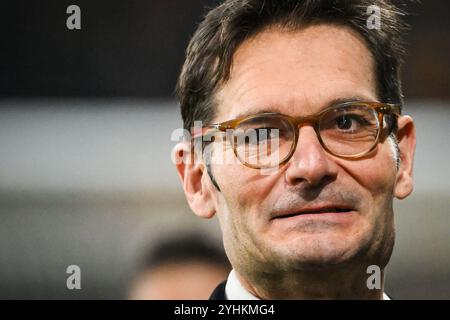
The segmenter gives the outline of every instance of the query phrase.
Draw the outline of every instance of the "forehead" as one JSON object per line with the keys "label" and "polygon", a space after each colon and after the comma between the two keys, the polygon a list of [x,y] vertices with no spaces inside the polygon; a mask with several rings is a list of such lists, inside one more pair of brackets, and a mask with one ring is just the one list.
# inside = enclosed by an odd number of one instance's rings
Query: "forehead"
{"label": "forehead", "polygon": [[376,100],[376,88],[374,75],[373,58],[364,41],[357,33],[346,27],[327,25],[317,25],[294,31],[283,31],[275,27],[266,30],[243,42],[235,52],[229,80],[222,86],[216,96],[218,107],[215,121],[223,121],[235,118],[239,115],[257,113],[261,110],[270,110],[291,115],[303,115],[317,112],[333,100],[355,97],[367,100]]}

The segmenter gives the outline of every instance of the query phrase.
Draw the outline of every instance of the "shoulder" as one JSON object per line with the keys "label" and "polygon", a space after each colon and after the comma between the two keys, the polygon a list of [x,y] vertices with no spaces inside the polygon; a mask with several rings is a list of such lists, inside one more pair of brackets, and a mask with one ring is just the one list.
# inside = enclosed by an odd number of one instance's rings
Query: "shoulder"
{"label": "shoulder", "polygon": [[226,284],[226,280],[224,281],[218,285],[212,293],[209,299],[210,300],[226,300],[225,289]]}

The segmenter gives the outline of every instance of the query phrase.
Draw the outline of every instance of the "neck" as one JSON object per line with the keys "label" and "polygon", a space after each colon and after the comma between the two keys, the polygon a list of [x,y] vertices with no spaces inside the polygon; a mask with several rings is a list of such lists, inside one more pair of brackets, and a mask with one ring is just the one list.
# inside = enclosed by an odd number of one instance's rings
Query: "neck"
{"label": "neck", "polygon": [[367,286],[367,280],[371,275],[366,273],[366,269],[355,268],[352,270],[334,270],[330,269],[322,270],[317,270],[299,271],[287,274],[261,274],[250,279],[241,275],[237,270],[236,274],[243,287],[260,299],[367,299],[380,300],[383,298],[384,280],[384,274],[381,270],[380,289],[369,289]]}

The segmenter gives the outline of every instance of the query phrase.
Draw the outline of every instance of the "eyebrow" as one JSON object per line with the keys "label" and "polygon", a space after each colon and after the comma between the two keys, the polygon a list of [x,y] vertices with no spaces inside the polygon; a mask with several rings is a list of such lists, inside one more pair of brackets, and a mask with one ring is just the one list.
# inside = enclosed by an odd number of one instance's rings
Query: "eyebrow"
{"label": "eyebrow", "polygon": [[[363,102],[371,100],[362,96],[354,95],[356,96],[344,97],[336,98],[330,101],[323,106],[318,112],[333,106],[336,105],[349,102]],[[256,111],[249,111],[243,112],[237,115],[234,119],[244,118],[245,117],[252,115],[266,113],[274,113],[281,114],[280,111],[273,107],[267,107],[254,112]]]}

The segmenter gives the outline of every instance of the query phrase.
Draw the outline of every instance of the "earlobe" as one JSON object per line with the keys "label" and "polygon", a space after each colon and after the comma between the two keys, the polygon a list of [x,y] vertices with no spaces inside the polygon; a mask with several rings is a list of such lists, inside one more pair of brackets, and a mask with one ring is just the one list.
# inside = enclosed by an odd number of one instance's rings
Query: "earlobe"
{"label": "earlobe", "polygon": [[213,217],[215,213],[215,208],[211,193],[211,189],[206,181],[208,177],[204,164],[200,161],[195,161],[192,151],[188,143],[180,142],[174,148],[172,153],[174,162],[183,187],[186,198],[190,207],[197,216],[208,219]]}
{"label": "earlobe", "polygon": [[416,137],[415,126],[413,120],[410,116],[401,116],[398,120],[398,128],[397,137],[400,154],[400,165],[396,177],[396,183],[394,191],[395,198],[403,199],[413,192],[413,165],[416,142]]}

